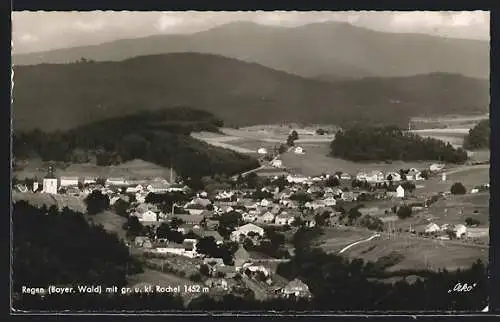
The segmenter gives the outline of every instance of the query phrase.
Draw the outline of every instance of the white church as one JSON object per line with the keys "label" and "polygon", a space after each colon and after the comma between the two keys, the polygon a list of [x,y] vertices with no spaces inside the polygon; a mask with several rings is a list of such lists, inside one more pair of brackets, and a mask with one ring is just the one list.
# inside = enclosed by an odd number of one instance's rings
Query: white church
{"label": "white church", "polygon": [[53,168],[50,166],[48,170],[48,173],[43,180],[43,188],[42,192],[45,193],[53,194],[57,194],[58,188],[58,179],[54,176],[53,172]]}

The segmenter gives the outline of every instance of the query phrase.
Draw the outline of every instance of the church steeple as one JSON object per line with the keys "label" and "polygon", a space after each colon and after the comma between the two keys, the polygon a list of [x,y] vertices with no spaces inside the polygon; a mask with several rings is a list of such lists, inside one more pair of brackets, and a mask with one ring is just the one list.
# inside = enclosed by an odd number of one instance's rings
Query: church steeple
{"label": "church steeple", "polygon": [[56,178],[54,174],[54,170],[52,166],[49,166],[48,168],[48,172],[45,178],[49,179],[53,179]]}

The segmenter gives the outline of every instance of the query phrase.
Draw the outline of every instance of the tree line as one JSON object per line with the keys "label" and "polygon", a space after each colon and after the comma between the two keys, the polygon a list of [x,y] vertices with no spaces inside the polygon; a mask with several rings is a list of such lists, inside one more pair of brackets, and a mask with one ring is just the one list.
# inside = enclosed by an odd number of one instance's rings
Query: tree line
{"label": "tree line", "polygon": [[489,119],[486,119],[479,122],[475,127],[470,130],[468,134],[464,139],[463,148],[473,150],[475,149],[490,148],[490,134],[491,132]]}
{"label": "tree line", "polygon": [[152,112],[145,112],[102,121],[64,132],[55,132],[45,133],[39,130],[29,132],[13,133],[13,151],[16,158],[20,159],[38,156],[45,161],[58,161],[78,163],[83,163],[93,161],[98,165],[105,166],[117,164],[134,159],[142,159],[166,167],[172,166],[180,176],[186,180],[219,174],[231,175],[258,167],[259,163],[255,158],[229,150],[211,146],[204,142],[192,138],[188,135],[194,131],[207,131],[216,132],[223,122],[207,112],[184,107],[178,107]]}
{"label": "tree line", "polygon": [[460,164],[465,162],[468,157],[466,151],[461,148],[455,149],[451,144],[432,138],[424,138],[420,136],[402,131],[401,129],[395,126],[369,127],[355,126],[344,130],[337,131],[335,138],[330,145],[332,156],[357,162],[362,161],[393,161],[397,160],[406,161],[412,161],[435,160],[443,162]]}

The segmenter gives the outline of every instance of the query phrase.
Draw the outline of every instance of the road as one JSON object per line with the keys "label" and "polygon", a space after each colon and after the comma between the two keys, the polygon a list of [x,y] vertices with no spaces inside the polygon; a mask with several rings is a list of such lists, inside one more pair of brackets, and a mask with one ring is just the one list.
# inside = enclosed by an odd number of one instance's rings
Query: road
{"label": "road", "polygon": [[350,248],[359,244],[362,243],[370,241],[375,238],[377,238],[381,236],[380,234],[375,234],[370,237],[366,239],[355,242],[345,247],[341,250],[340,249],[339,254],[341,254],[343,253]]}
{"label": "road", "polygon": [[489,169],[491,165],[487,164],[482,164],[480,165],[472,165],[455,168],[448,171],[443,171],[448,175],[463,172],[475,169]]}
{"label": "road", "polygon": [[429,133],[434,134],[444,135],[449,134],[464,134],[464,135],[468,134],[470,129],[468,128],[446,128],[444,129],[439,128],[435,129],[431,129],[411,130],[410,133],[423,134]]}

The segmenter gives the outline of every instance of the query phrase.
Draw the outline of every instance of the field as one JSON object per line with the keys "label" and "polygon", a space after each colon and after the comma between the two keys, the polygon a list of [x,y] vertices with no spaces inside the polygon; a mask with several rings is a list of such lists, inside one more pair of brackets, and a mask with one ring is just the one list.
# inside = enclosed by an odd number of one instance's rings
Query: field
{"label": "field", "polygon": [[123,224],[127,221],[127,219],[116,214],[110,211],[105,211],[95,215],[87,216],[93,223],[98,225],[102,225],[105,230],[109,232],[117,235],[120,239],[125,240],[126,238],[126,232],[123,228]]}
{"label": "field", "polygon": [[[477,194],[473,194],[458,196],[451,195],[444,199],[433,204],[423,212],[419,213],[421,217],[425,217],[434,218],[431,220],[439,225],[447,223],[450,224],[465,224],[465,220],[468,216],[481,221],[478,227],[489,228],[489,217],[490,213],[489,206],[489,193],[479,193]],[[477,214],[473,212],[477,210]]]}
{"label": "field", "polygon": [[333,253],[337,253],[345,247],[352,243],[368,238],[374,234],[374,232],[366,230],[351,228],[342,229],[332,228],[324,228],[321,236],[314,241],[315,245],[320,246],[324,251]]}
{"label": "field", "polygon": [[328,156],[330,151],[329,147],[329,143],[317,143],[313,144],[304,144],[300,145],[306,152],[300,156],[291,151],[286,153],[282,156],[283,164],[286,168],[298,173],[309,176],[318,175],[322,173],[333,173],[337,171],[343,171],[354,175],[359,172],[364,171],[380,170],[385,172],[392,171],[402,168],[428,168],[433,162],[399,162],[385,163],[379,162],[367,163],[358,163]]}
{"label": "field", "polygon": [[449,243],[450,242],[428,239],[419,239],[401,238],[394,240],[379,238],[366,243],[359,244],[349,249],[344,254],[352,258],[361,258],[366,261],[370,261],[375,262],[380,258],[394,252],[404,255],[404,259],[399,263],[389,268],[388,271],[395,271],[407,269],[429,269],[436,270],[445,268],[449,270],[454,270],[468,267],[479,258],[486,263],[488,262],[489,251],[487,246],[483,246]]}
{"label": "field", "polygon": [[[91,163],[77,164],[65,164],[61,163],[55,164],[55,168],[54,175],[59,176],[95,177],[123,177],[133,179],[152,179],[156,177],[170,178],[170,169],[165,168],[145,161],[136,159],[136,160],[129,161],[116,166],[99,166]],[[47,173],[47,168],[52,163],[39,160],[28,160],[20,170],[14,171],[14,176],[20,179],[27,178],[43,178]]]}

